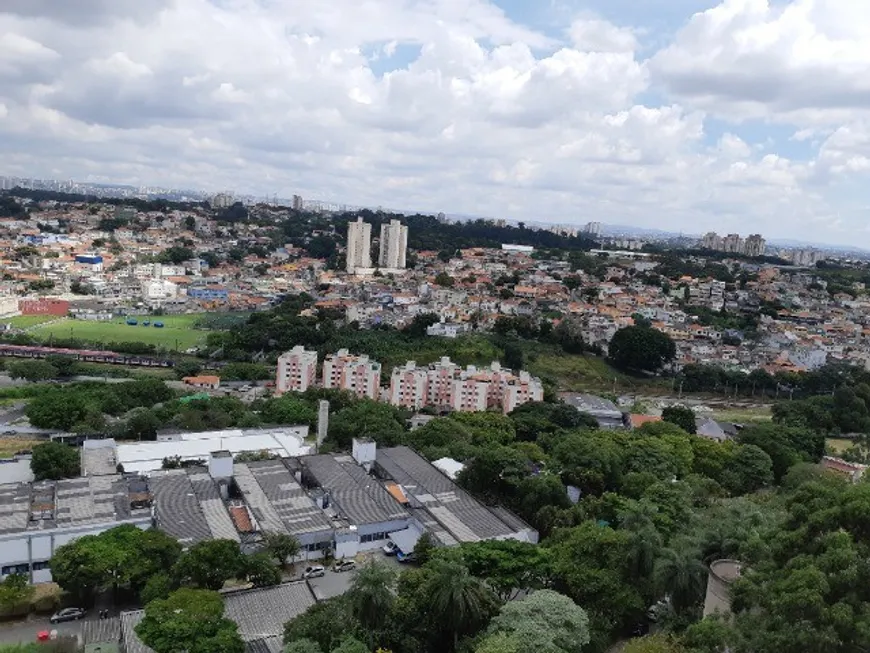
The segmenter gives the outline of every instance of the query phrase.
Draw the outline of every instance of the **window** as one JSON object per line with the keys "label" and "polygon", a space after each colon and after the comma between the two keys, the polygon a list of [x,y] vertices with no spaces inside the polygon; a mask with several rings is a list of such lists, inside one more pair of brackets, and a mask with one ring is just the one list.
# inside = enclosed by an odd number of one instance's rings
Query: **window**
{"label": "window", "polygon": [[32,571],[37,571],[50,569],[50,561],[44,561],[34,562],[32,566]]}
{"label": "window", "polygon": [[3,576],[14,574],[27,574],[30,570],[29,563],[22,563],[15,565],[3,566],[1,571]]}

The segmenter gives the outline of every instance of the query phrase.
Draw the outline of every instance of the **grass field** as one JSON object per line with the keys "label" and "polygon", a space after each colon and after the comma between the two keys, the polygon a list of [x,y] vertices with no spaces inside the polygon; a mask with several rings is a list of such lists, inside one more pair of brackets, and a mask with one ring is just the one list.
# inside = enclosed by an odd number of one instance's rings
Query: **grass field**
{"label": "grass field", "polygon": [[166,326],[159,329],[152,326],[144,327],[140,316],[138,326],[128,326],[123,318],[118,318],[110,322],[96,322],[66,318],[45,326],[37,326],[28,332],[32,335],[41,339],[58,338],[76,338],[98,343],[123,342],[139,342],[160,346],[174,350],[177,346],[180,351],[205,341],[208,332],[192,328],[200,318],[200,314],[185,315],[150,317],[151,322],[160,321]]}
{"label": "grass field", "polygon": [[551,379],[557,386],[559,390],[567,391],[604,393],[608,394],[641,393],[648,395],[664,394],[671,390],[671,384],[667,380],[638,378],[626,375],[614,369],[599,357],[567,354],[553,348],[539,346],[527,353],[525,367],[533,375]]}
{"label": "grass field", "polygon": [[35,326],[58,319],[58,316],[46,315],[36,315],[32,316],[18,316],[7,318],[0,320],[4,324],[9,323],[15,328],[26,328]]}
{"label": "grass field", "polygon": [[854,445],[855,443],[851,440],[840,438],[828,438],[826,441],[826,446],[833,454],[840,454]]}
{"label": "grass field", "polygon": [[24,437],[6,436],[0,439],[0,458],[9,458],[19,451],[32,449],[32,447],[44,441],[36,440]]}
{"label": "grass field", "polygon": [[729,407],[720,409],[714,408],[713,415],[715,420],[741,424],[755,422],[769,422],[772,418],[771,410],[769,406],[760,406],[751,408]]}

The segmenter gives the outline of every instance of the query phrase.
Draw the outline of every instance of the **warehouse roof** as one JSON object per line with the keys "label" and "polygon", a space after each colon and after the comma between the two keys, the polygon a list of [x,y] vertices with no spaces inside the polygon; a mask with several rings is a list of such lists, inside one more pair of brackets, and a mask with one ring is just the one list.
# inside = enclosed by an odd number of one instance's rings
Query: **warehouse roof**
{"label": "warehouse roof", "polygon": [[[0,535],[34,529],[71,528],[85,525],[147,519],[151,517],[148,506],[133,508],[130,503],[141,494],[140,490],[143,483],[142,479],[113,475],[28,483],[0,484]],[[144,494],[147,495],[147,485]]]}
{"label": "warehouse roof", "polygon": [[159,528],[176,539],[184,545],[191,545],[201,541],[211,539],[213,535],[189,477],[185,470],[166,470],[154,472],[151,477],[152,489],[154,494],[156,523]]}
{"label": "warehouse roof", "polygon": [[239,633],[243,640],[248,641],[259,640],[268,637],[277,637],[283,635],[284,624],[304,612],[315,603],[315,598],[306,582],[295,582],[278,585],[273,587],[225,594],[225,616],[235,622],[239,628]]}
{"label": "warehouse roof", "polygon": [[[402,487],[409,496],[411,508],[424,508],[449,535],[450,539],[460,542],[470,542],[499,537],[509,537],[524,531],[533,531],[513,515],[510,523],[485,506],[459,487],[443,473],[410,448],[401,446],[377,450],[377,465],[381,471]],[[436,529],[433,535],[442,539]],[[515,527],[521,524],[524,528],[519,529]]]}
{"label": "warehouse roof", "polygon": [[307,473],[311,475],[319,486],[329,493],[331,505],[345,519],[354,525],[381,523],[408,518],[408,514],[402,507],[378,481],[373,478],[349,456],[345,455],[334,456],[330,454],[305,456],[300,459]]}

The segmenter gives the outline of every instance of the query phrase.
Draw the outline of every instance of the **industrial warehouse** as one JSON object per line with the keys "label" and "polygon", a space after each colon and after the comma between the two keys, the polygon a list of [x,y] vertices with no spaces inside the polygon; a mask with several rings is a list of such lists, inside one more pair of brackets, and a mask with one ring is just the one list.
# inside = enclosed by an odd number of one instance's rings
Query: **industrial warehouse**
{"label": "industrial warehouse", "polygon": [[205,465],[154,471],[147,475],[109,473],[113,466],[87,460],[104,456],[112,447],[85,448],[83,466],[99,474],[63,481],[0,485],[0,560],[3,576],[21,572],[37,583],[51,580],[49,562],[56,548],[80,536],[99,533],[126,522],[144,529],[154,525],[188,547],[202,540],[221,538],[236,540],[247,553],[259,549],[265,532],[293,534],[302,546],[299,560],[317,559],[327,551],[337,558],[351,558],[362,552],[377,549],[391,539],[402,551],[410,553],[422,533],[429,532],[437,544],[445,546],[490,539],[513,539],[537,543],[538,533],[509,511],[481,504],[413,450],[403,446],[379,449],[373,441],[354,439],[352,454],[316,454],[237,463],[229,450],[211,451]]}

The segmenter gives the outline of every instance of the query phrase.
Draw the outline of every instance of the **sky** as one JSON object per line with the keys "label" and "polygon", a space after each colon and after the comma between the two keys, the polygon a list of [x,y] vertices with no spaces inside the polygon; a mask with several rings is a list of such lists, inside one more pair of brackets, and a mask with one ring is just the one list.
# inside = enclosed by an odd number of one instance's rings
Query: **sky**
{"label": "sky", "polygon": [[1,0],[0,5],[0,174],[302,197],[357,205],[398,207],[564,224],[594,221],[693,233],[715,231],[870,247],[870,48],[865,46],[870,2],[846,0],[151,0]]}

